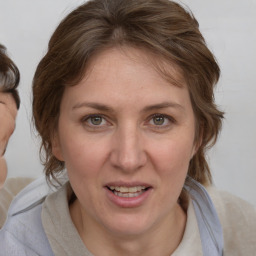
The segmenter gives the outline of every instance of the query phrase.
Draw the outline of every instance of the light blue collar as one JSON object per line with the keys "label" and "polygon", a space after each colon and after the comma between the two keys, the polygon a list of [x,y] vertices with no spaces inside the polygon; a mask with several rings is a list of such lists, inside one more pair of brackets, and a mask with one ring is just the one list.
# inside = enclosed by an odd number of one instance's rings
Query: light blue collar
{"label": "light blue collar", "polygon": [[193,179],[189,177],[187,177],[184,187],[191,197],[196,216],[202,245],[203,255],[206,256],[223,256],[223,234],[221,225],[216,211],[212,201],[209,195],[204,187],[199,183]]}
{"label": "light blue collar", "polygon": [[[196,216],[199,229],[202,246],[203,254],[205,256],[223,256],[223,237],[222,228],[214,206],[205,188],[199,183],[193,179],[189,177],[187,177],[184,187],[191,197]],[[25,212],[34,207],[41,204],[47,194],[49,194],[50,190],[44,178],[42,178],[35,181],[26,187],[14,200],[9,210],[9,215],[14,216],[20,213]],[[42,241],[48,241],[44,233],[39,227],[38,234],[42,234]],[[52,255],[51,247],[50,249],[48,242],[45,242],[45,251],[48,247],[48,255]],[[41,222],[41,218],[38,218],[37,221]],[[34,225],[35,228],[39,225]]]}

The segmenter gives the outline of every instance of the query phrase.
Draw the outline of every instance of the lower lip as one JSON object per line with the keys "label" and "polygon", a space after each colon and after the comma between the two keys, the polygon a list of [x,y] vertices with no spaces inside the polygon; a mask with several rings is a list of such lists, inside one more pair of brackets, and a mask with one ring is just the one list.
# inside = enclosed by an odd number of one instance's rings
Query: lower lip
{"label": "lower lip", "polygon": [[108,199],[113,203],[119,207],[126,208],[134,208],[143,205],[149,196],[152,190],[152,188],[149,188],[141,194],[135,197],[121,197],[116,195],[107,188],[105,188]]}

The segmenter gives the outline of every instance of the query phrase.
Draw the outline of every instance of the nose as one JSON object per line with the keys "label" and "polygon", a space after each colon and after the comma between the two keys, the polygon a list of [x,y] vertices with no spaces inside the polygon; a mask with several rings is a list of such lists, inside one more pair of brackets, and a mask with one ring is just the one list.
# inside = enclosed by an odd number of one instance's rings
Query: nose
{"label": "nose", "polygon": [[136,171],[145,165],[147,161],[147,156],[144,147],[143,139],[138,128],[136,127],[128,127],[123,128],[119,128],[117,132],[116,132],[112,141],[112,147],[110,159],[112,165],[120,170],[124,172],[132,172]]}

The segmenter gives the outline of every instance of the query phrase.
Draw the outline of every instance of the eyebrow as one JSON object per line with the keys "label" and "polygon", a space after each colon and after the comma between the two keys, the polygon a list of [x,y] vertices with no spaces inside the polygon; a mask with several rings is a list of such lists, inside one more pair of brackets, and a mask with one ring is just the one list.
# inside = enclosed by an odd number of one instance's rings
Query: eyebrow
{"label": "eyebrow", "polygon": [[103,104],[91,102],[82,102],[77,104],[72,107],[72,110],[78,109],[83,107],[87,107],[97,109],[101,111],[113,112],[113,109],[112,108],[107,106]]}
{"label": "eyebrow", "polygon": [[145,112],[155,110],[167,108],[175,108],[179,109],[184,110],[184,107],[181,105],[177,103],[173,102],[165,102],[157,104],[156,104],[145,107],[142,111]]}
{"label": "eyebrow", "polygon": [[[104,104],[91,102],[83,102],[77,104],[72,107],[72,110],[75,110],[80,108],[87,107],[99,110],[100,111],[110,112],[114,112],[114,109]],[[141,112],[145,112],[167,108],[174,108],[184,110],[184,107],[181,105],[177,103],[173,102],[162,102],[162,103],[146,106],[147,107],[143,108]]]}

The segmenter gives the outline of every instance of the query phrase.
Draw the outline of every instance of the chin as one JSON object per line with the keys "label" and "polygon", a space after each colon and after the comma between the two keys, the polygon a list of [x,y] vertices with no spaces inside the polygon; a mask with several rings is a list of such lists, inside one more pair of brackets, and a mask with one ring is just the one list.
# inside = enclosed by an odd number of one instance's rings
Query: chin
{"label": "chin", "polygon": [[[145,213],[143,216],[139,216],[135,214],[133,215],[135,216],[120,215],[122,216],[115,217],[110,221],[113,223],[109,223],[106,225],[109,230],[114,234],[116,234],[120,237],[121,236],[132,236],[141,235],[149,230],[154,226],[155,222],[151,218],[147,218],[150,216],[145,216]],[[115,221],[114,223],[111,221]]]}

